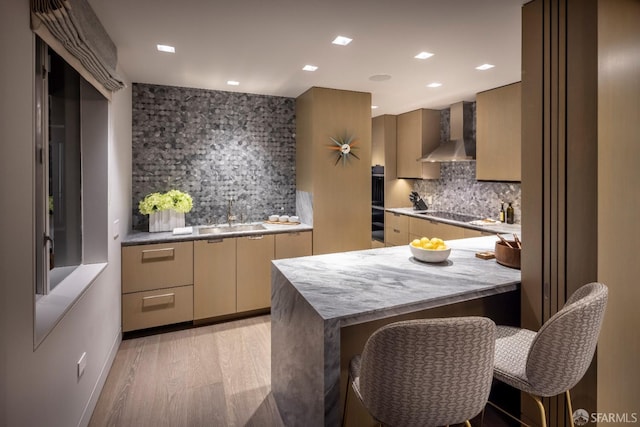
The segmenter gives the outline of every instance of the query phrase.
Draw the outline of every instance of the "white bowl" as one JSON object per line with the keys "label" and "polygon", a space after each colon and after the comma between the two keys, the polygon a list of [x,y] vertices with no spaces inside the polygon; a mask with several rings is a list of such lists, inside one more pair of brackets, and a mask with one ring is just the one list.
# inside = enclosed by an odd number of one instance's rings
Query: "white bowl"
{"label": "white bowl", "polygon": [[274,222],[280,221],[279,220],[279,215],[271,215],[268,217],[269,221]]}
{"label": "white bowl", "polygon": [[300,220],[298,216],[290,216],[289,219],[290,222],[300,222]]}
{"label": "white bowl", "polygon": [[285,215],[283,215],[279,217],[279,221],[284,223],[285,222],[289,222],[289,216]]}
{"label": "white bowl", "polygon": [[412,254],[417,260],[425,262],[434,263],[438,263],[447,260],[451,252],[451,248],[441,250],[431,249],[425,249],[409,245]]}

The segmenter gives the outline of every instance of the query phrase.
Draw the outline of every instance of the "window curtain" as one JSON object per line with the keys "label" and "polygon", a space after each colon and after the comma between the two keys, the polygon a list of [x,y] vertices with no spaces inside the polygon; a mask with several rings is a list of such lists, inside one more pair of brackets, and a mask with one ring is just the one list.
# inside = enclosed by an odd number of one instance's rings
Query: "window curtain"
{"label": "window curtain", "polygon": [[117,48],[98,19],[93,10],[86,0],[31,0],[32,27],[35,31],[40,24],[44,25],[49,31],[72,55],[76,57],[92,76],[108,90],[113,92],[125,87],[123,79],[116,73],[117,59]]}

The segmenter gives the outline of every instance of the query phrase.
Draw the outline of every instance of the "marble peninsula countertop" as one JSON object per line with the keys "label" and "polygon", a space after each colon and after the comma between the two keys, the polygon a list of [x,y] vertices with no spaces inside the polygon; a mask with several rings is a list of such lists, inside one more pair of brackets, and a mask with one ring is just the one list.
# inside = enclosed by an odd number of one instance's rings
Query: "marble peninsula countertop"
{"label": "marble peninsula countertop", "polygon": [[521,278],[520,271],[500,265],[494,259],[486,260],[475,257],[476,252],[494,249],[497,238],[492,236],[446,241],[452,249],[449,260],[435,264],[427,264],[413,259],[408,245],[272,261],[271,356],[271,385],[273,395],[285,425],[326,426],[340,426],[340,414],[343,407],[341,392],[346,386],[346,366],[342,363],[343,359],[349,360],[350,353],[343,353],[341,338],[343,330],[362,327],[407,315],[460,303],[472,302],[478,299],[512,301],[518,294]]}
{"label": "marble peninsula countertop", "polygon": [[439,216],[437,211],[432,212],[428,210],[426,211],[417,211],[410,207],[405,207],[401,208],[388,208],[384,210],[388,212],[397,213],[418,218],[436,221],[489,233],[511,234],[513,233],[520,234],[521,228],[520,224],[508,224],[499,222],[492,224],[485,224],[479,225],[468,222],[460,221],[444,218]]}
{"label": "marble peninsula countertop", "polygon": [[[272,234],[290,233],[294,232],[309,231],[313,230],[312,226],[301,223],[294,225],[285,225],[263,222],[265,223],[251,223],[254,224],[262,224],[265,228],[260,230],[237,231],[215,234],[199,234],[199,229],[213,226],[192,226],[193,232],[186,234],[174,234],[170,231],[164,232],[155,232],[131,231],[122,241],[122,246],[127,246],[149,244],[199,240],[214,239]],[[223,228],[228,225],[224,224],[219,227]]]}
{"label": "marble peninsula countertop", "polygon": [[475,252],[494,250],[497,238],[493,236],[481,237],[447,241],[448,246],[452,248],[449,259],[442,263],[424,263],[413,258],[408,246],[403,246],[330,254],[273,261],[276,268],[322,318],[339,320],[342,326],[359,323],[382,317],[411,312],[515,290],[520,286],[521,271],[498,264],[495,259],[486,260],[475,257]]}

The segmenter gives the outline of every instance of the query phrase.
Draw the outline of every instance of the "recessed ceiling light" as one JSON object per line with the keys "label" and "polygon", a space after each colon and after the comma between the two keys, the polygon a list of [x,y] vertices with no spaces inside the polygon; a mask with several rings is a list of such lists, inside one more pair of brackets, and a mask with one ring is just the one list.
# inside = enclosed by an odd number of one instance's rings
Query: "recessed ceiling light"
{"label": "recessed ceiling light", "polygon": [[317,66],[306,64],[303,68],[304,71],[315,71],[319,68]]}
{"label": "recessed ceiling light", "polygon": [[414,56],[414,58],[419,59],[426,59],[434,55],[435,54],[428,52],[424,51]]}
{"label": "recessed ceiling light", "polygon": [[375,109],[380,108],[376,105],[372,105],[371,108],[371,109]]}
{"label": "recessed ceiling light", "polygon": [[442,83],[434,82],[429,84],[428,83],[427,87],[432,88],[436,88],[442,86]]}
{"label": "recessed ceiling light", "polygon": [[240,83],[237,81],[232,80],[228,80],[227,83],[229,85],[234,86],[238,86]]}
{"label": "recessed ceiling light", "polygon": [[494,65],[486,63],[481,65],[475,68],[478,70],[482,70],[482,71],[490,69],[494,67]]}
{"label": "recessed ceiling light", "polygon": [[157,50],[162,52],[175,53],[175,47],[167,45],[158,44],[157,46]]}
{"label": "recessed ceiling light", "polygon": [[345,46],[349,44],[352,40],[353,39],[343,36],[337,36],[332,42],[333,44]]}

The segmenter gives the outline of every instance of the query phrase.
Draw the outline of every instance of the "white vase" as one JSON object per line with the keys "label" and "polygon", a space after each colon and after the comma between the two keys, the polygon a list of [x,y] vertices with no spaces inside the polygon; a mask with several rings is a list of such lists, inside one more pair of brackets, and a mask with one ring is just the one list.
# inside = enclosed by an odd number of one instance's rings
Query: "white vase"
{"label": "white vase", "polygon": [[149,232],[158,232],[171,231],[175,228],[185,226],[185,214],[171,210],[164,210],[149,214]]}

